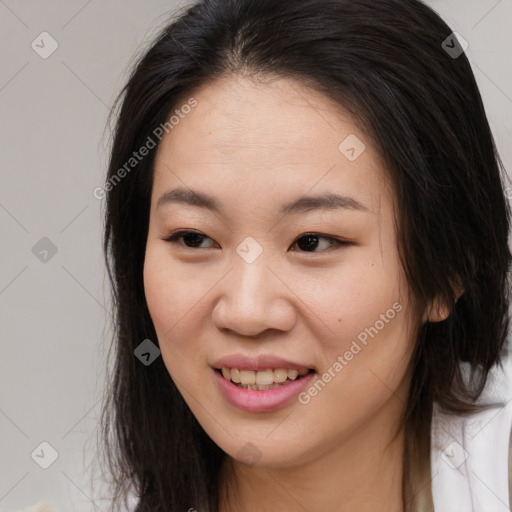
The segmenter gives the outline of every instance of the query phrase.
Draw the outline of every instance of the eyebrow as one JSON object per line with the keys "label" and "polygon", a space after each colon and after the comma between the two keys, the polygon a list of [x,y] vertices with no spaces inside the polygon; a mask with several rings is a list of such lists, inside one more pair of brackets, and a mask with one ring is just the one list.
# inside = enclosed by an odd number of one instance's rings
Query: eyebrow
{"label": "eyebrow", "polygon": [[[354,198],[333,193],[325,193],[325,194],[310,196],[303,196],[298,199],[283,205],[280,210],[280,213],[286,216],[303,213],[317,209],[327,210],[344,209],[356,210],[370,212],[368,208]],[[157,209],[167,204],[175,203],[188,205],[207,209],[213,212],[223,214],[223,209],[217,199],[207,194],[187,188],[179,187],[168,191],[161,195],[157,202]]]}

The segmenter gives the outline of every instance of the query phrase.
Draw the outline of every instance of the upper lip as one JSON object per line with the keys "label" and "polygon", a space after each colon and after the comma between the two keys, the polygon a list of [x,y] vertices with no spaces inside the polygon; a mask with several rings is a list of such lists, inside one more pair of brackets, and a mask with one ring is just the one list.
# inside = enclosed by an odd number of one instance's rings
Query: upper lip
{"label": "upper lip", "polygon": [[242,370],[250,370],[257,371],[261,370],[281,368],[298,370],[298,371],[311,369],[311,367],[271,355],[265,354],[255,357],[251,357],[241,354],[233,354],[219,359],[213,363],[212,367],[217,369],[226,368],[236,368]]}

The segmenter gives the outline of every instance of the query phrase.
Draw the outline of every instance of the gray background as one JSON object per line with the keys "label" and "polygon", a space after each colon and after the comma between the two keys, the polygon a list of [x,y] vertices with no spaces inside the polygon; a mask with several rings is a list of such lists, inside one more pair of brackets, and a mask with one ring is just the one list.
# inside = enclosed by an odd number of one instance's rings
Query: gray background
{"label": "gray background", "polygon": [[[1,65],[0,70],[0,225],[2,240],[0,247],[0,319],[2,356],[0,360],[0,511],[21,509],[44,499],[63,511],[105,510],[107,502],[92,494],[89,482],[92,474],[101,487],[101,476],[93,460],[104,373],[105,337],[108,332],[108,296],[101,248],[102,202],[93,196],[93,189],[102,184],[106,169],[109,131],[105,129],[109,108],[124,82],[128,66],[166,22],[169,11],[188,2],[163,1],[77,0],[70,1],[0,0]],[[468,54],[478,81],[490,121],[505,167],[510,170],[512,161],[512,30],[512,0],[432,0],[428,1],[469,44]],[[44,60],[30,45],[45,30],[59,43],[56,51]],[[46,441],[58,452],[58,459],[46,470],[35,462],[50,462],[50,451],[39,443]],[[49,247],[47,237],[58,252],[40,252]],[[45,51],[50,47],[46,38]]]}

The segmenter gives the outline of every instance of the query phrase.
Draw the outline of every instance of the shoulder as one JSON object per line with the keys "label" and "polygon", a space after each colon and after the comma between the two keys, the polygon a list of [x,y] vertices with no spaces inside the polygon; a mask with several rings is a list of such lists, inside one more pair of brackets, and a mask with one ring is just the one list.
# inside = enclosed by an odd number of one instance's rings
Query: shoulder
{"label": "shoulder", "polygon": [[512,426],[510,430],[509,440],[508,461],[508,476],[509,496],[510,508],[512,511]]}
{"label": "shoulder", "polygon": [[483,411],[467,416],[452,415],[442,412],[434,403],[434,414],[432,423],[431,454],[432,491],[435,510],[450,510],[454,511],[475,510],[491,510],[508,512],[512,488],[512,360],[509,356],[502,363],[491,370],[486,386],[477,403],[487,406]]}

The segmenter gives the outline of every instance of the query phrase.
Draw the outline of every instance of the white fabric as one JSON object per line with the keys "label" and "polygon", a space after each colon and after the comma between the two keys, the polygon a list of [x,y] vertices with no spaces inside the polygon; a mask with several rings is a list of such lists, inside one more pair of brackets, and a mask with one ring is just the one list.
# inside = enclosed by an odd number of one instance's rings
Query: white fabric
{"label": "white fabric", "polygon": [[[503,370],[495,366],[491,371],[488,382],[478,402],[494,405],[489,409],[465,418],[442,413],[435,403],[432,427],[431,463],[432,489],[435,512],[509,512],[510,508],[508,479],[509,475],[508,458],[510,434],[512,429],[512,358],[508,357],[503,363]],[[466,371],[469,367],[464,363],[463,367]]]}

